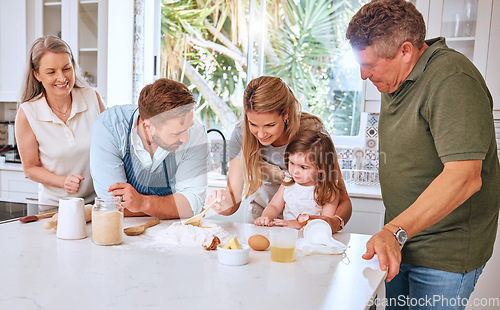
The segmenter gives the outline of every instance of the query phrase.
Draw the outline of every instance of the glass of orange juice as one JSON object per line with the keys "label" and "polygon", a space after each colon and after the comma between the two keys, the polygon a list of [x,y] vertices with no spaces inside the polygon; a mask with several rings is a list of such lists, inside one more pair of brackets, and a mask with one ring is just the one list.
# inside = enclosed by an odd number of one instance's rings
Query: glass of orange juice
{"label": "glass of orange juice", "polygon": [[270,231],[271,255],[271,259],[276,262],[293,262],[294,258],[295,246],[298,234],[298,230],[290,228],[282,227],[272,227]]}

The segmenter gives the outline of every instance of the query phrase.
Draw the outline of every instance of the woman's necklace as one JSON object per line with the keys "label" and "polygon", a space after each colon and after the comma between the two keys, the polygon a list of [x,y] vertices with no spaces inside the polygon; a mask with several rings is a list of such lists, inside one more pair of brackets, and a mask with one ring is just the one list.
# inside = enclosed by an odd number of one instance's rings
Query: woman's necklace
{"label": "woman's necklace", "polygon": [[70,102],[70,104],[66,110],[67,111],[63,112],[57,109],[53,106],[49,105],[52,110],[59,113],[63,115],[63,117],[66,117],[66,115],[71,109],[72,104]]}

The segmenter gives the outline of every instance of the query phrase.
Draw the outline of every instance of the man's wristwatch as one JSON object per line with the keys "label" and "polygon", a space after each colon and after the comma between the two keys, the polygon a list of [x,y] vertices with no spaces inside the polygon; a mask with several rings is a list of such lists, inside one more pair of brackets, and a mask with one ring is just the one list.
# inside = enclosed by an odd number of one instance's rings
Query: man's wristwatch
{"label": "man's wristwatch", "polygon": [[382,227],[385,229],[389,231],[393,234],[400,245],[400,247],[403,247],[406,242],[408,238],[407,233],[403,228],[397,226],[390,223],[389,223]]}

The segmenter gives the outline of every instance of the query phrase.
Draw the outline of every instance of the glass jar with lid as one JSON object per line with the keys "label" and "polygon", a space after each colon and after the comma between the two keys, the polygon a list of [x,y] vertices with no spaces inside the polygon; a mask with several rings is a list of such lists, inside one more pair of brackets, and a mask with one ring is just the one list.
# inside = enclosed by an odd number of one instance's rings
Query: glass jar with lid
{"label": "glass jar with lid", "polygon": [[123,238],[123,225],[124,209],[121,203],[121,197],[111,196],[113,197],[96,197],[92,212],[92,238],[94,243],[100,245],[116,245],[121,243]]}

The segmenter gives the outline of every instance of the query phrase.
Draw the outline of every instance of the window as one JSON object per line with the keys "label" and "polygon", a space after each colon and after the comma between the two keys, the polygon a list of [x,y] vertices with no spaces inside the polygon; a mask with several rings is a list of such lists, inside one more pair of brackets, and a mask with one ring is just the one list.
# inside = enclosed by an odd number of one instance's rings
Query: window
{"label": "window", "polygon": [[351,17],[363,3],[357,0],[291,0],[287,1],[271,0],[230,0],[226,1],[162,0],[161,9],[161,53],[160,76],[177,79],[189,85],[198,98],[197,110],[208,128],[215,127],[229,132],[241,117],[243,92],[248,81],[261,75],[279,76],[290,85],[303,105],[303,109],[321,117],[330,133],[336,136],[358,136],[360,127],[362,82],[359,76],[359,70],[345,37],[345,31]]}

